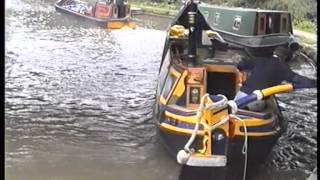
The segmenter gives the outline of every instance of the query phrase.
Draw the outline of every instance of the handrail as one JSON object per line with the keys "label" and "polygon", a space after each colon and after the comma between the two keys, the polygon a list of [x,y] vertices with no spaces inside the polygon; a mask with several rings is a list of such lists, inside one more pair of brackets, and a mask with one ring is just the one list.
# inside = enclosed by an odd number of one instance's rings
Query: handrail
{"label": "handrail", "polygon": [[[265,98],[275,94],[283,93],[292,91],[294,89],[292,84],[280,84],[282,85],[278,85],[260,90],[256,90],[252,93],[244,97],[234,101],[234,103],[238,106],[236,107],[242,107],[254,101],[259,100],[265,99]],[[228,101],[230,102],[228,103],[233,105],[230,106],[234,106],[233,103],[231,102],[230,101],[233,101],[233,100]]]}
{"label": "handrail", "polygon": [[293,85],[291,84],[282,84],[284,85],[279,85],[268,88],[261,90],[262,94],[263,94],[264,98],[275,94],[284,93],[289,92],[293,90]]}

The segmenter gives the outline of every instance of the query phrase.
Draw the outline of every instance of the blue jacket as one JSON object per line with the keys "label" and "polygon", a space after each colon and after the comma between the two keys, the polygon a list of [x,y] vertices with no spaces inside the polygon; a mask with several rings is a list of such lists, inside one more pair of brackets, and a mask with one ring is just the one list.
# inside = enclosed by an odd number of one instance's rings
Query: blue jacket
{"label": "blue jacket", "polygon": [[244,59],[237,64],[237,68],[241,71],[245,71],[250,70],[251,74],[243,84],[240,90],[248,94],[253,93],[251,92],[258,89],[262,89],[281,84],[284,81],[286,81],[293,84],[294,89],[305,88],[316,88],[316,81],[300,75],[292,71],[288,65],[279,59],[275,57],[271,57],[267,58],[263,57],[258,57],[251,59]]}

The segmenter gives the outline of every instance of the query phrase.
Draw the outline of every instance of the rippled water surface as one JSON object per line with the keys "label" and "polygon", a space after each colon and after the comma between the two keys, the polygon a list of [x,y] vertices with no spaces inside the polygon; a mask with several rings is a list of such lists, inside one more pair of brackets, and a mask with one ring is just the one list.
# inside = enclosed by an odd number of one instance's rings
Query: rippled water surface
{"label": "rippled water surface", "polygon": [[[85,24],[57,13],[54,9],[54,0],[6,0],[5,35],[5,161],[6,179],[14,180],[27,179],[38,180],[49,179],[60,180],[85,179],[142,180],[156,180],[177,179],[180,167],[176,163],[166,152],[158,142],[154,125],[151,119],[158,69],[165,37],[165,31],[153,29],[160,23],[168,23],[152,18],[139,18],[139,28],[131,31],[110,31]],[[265,167],[287,172],[297,171],[308,175],[316,165],[317,137],[316,119],[317,103],[316,99],[317,89],[301,91],[279,96],[283,114],[289,121],[289,129],[280,139]],[[291,65],[297,72],[313,78],[316,76],[311,66],[302,61]]]}

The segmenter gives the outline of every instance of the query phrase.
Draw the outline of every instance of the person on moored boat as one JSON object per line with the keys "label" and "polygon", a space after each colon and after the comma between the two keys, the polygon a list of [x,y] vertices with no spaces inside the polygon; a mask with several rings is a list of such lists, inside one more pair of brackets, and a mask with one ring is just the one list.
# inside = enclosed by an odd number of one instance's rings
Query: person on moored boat
{"label": "person on moored boat", "polygon": [[115,3],[118,9],[118,18],[121,18],[125,17],[126,13],[126,5],[125,7],[126,3],[126,0],[114,0],[114,5]]}
{"label": "person on moored boat", "polygon": [[[273,56],[273,49],[266,49],[259,52],[260,57],[256,57],[251,59],[242,59],[237,65],[238,70],[242,75],[246,71],[250,71],[250,74],[242,84],[238,92],[235,97],[235,101],[236,100],[250,94],[255,90],[259,90],[280,84],[284,81],[286,81],[294,86],[294,89],[299,88],[316,88],[316,80],[305,77],[294,72],[290,69],[289,65],[283,62],[280,58]],[[263,110],[265,106],[265,102],[262,100],[260,101],[253,102],[247,105],[248,109],[254,111],[259,111]]]}

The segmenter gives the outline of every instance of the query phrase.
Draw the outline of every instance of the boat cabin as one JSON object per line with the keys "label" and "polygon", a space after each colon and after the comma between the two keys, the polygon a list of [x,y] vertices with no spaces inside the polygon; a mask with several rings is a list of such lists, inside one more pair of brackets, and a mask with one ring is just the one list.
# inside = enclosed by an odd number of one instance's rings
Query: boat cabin
{"label": "boat cabin", "polygon": [[[238,45],[249,47],[266,47],[284,45],[289,41],[293,39],[292,34],[291,16],[289,12],[285,11],[268,10],[258,9],[243,8],[235,7],[237,8],[223,7],[201,3],[197,6],[199,11],[212,30],[219,32],[225,40]],[[291,46],[296,51],[297,47],[295,43]]]}
{"label": "boat cabin", "polygon": [[277,11],[256,9],[240,8],[229,8],[217,6],[203,5],[199,5],[199,10],[204,16],[207,22],[213,27],[218,30],[233,33],[238,35],[249,36],[253,36],[270,34],[281,33],[287,34],[292,33],[291,20],[290,12],[284,11]]}

